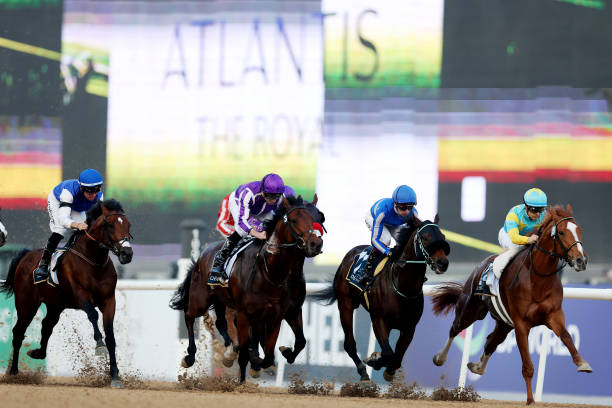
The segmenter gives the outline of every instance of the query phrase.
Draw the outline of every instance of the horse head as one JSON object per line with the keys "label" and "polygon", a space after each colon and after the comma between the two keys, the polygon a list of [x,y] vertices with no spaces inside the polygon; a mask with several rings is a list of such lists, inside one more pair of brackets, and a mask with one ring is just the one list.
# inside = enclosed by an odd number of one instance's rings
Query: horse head
{"label": "horse head", "polygon": [[312,203],[308,204],[303,201],[301,196],[297,198],[291,197],[284,197],[282,207],[280,207],[271,224],[274,229],[273,236],[270,236],[270,241],[277,240],[284,243],[279,246],[295,246],[303,251],[307,257],[313,257],[321,253],[323,243],[322,236],[322,227],[313,214],[316,207],[317,199],[316,194]]}
{"label": "horse head", "polygon": [[[414,252],[418,258],[424,258],[425,261],[436,274],[443,274],[448,269],[449,261],[447,256],[450,252],[450,247],[438,225],[439,219],[437,213],[432,223],[430,220],[422,221],[415,217],[411,217],[409,221],[410,229],[406,229],[410,232],[412,239]],[[405,253],[411,250],[410,245],[404,245],[402,256],[406,256]],[[403,240],[400,236],[398,244]]]}
{"label": "horse head", "polygon": [[130,223],[119,202],[111,199],[98,203],[87,212],[87,221],[88,227],[87,234],[102,247],[111,251],[117,256],[121,264],[126,264],[132,261],[133,251],[130,245],[131,236],[130,231]]}
{"label": "horse head", "polygon": [[541,227],[536,248],[554,257],[564,260],[578,272],[585,270],[587,264],[588,258],[582,244],[582,229],[575,221],[571,206],[568,204],[565,209],[561,206],[556,206],[550,207]]}

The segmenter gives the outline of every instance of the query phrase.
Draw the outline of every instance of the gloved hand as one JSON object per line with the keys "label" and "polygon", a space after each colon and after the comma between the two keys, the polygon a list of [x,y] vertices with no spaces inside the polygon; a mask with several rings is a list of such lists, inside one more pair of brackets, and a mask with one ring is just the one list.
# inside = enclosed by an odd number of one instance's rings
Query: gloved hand
{"label": "gloved hand", "polygon": [[397,253],[399,249],[397,247],[393,247],[392,249],[391,247],[387,254],[388,257],[392,258],[397,255],[399,254]]}

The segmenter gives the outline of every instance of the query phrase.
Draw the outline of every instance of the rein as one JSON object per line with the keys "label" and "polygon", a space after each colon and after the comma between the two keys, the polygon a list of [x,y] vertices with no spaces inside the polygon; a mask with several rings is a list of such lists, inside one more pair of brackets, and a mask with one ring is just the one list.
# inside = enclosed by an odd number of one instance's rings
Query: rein
{"label": "rein", "polygon": [[[567,256],[570,249],[574,246],[582,243],[581,241],[577,240],[568,247],[564,247],[557,234],[558,230],[558,226],[563,220],[564,222],[575,218],[572,216],[568,217],[565,217],[556,222],[552,229],[553,245],[553,252],[541,247],[537,241],[530,249],[530,256],[531,268],[536,275],[543,277],[548,277],[557,273],[564,268],[568,261]],[[535,248],[549,256],[565,262],[561,266],[552,272],[547,274],[539,273],[536,269],[533,262],[533,248]],[[556,251],[557,241],[563,253],[559,255]]]}
{"label": "rein", "polygon": [[[103,231],[103,237],[102,241],[100,241],[91,235],[88,231],[84,231],[86,236],[91,240],[97,243],[102,248],[110,251],[117,256],[119,256],[119,251],[116,247],[116,245],[123,246],[124,242],[128,242],[133,238],[130,232],[129,237],[128,237],[115,241],[110,240],[108,233],[105,227],[107,223],[107,217],[115,215],[125,215],[119,212],[114,212],[116,213],[111,213],[104,216]],[[105,240],[111,243],[106,245]]]}
{"label": "rein", "polygon": [[72,248],[69,248],[68,251],[73,253],[80,258],[85,261],[89,264],[93,266],[100,267],[106,266],[108,263],[110,259],[111,258],[107,255],[106,261],[104,263],[100,264],[96,263],[92,261],[87,257],[83,254],[79,252]]}

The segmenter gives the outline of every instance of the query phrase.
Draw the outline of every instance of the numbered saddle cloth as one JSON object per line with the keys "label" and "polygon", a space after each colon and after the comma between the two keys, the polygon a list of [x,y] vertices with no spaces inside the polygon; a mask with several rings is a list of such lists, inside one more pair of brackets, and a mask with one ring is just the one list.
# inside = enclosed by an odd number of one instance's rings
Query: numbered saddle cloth
{"label": "numbered saddle cloth", "polygon": [[[355,257],[346,278],[350,283],[358,288],[362,291],[365,289],[361,282],[365,276],[366,272],[365,269],[367,262],[367,260],[374,247],[369,246]],[[373,266],[374,276],[376,276],[384,266],[388,257],[384,256],[378,258]]]}

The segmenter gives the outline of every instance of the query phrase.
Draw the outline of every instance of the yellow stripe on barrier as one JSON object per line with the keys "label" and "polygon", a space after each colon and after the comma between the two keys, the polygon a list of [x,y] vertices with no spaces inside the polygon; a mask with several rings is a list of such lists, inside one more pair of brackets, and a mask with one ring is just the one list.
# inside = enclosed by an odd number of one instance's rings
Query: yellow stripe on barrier
{"label": "yellow stripe on barrier", "polygon": [[61,53],[43,48],[24,43],[11,40],[6,38],[0,37],[0,47],[3,47],[17,51],[57,61],[61,61]]}
{"label": "yellow stripe on barrier", "polygon": [[485,251],[493,253],[501,253],[503,250],[503,248],[497,245],[461,234],[443,229],[440,230],[445,234],[447,240],[453,242],[466,246]]}

